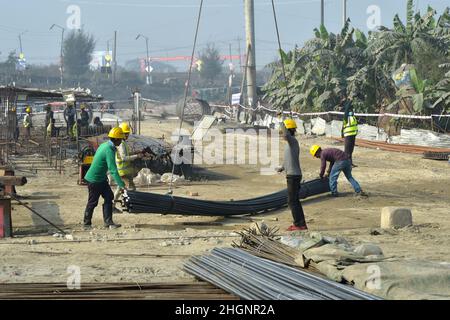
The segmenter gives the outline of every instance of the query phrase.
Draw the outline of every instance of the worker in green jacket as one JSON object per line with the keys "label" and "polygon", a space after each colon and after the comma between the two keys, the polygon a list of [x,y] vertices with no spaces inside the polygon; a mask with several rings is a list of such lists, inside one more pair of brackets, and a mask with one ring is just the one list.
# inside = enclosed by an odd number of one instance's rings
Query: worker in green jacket
{"label": "worker in green jacket", "polygon": [[104,226],[110,229],[115,229],[121,226],[120,224],[115,224],[112,219],[113,211],[113,203],[114,195],[108,182],[107,175],[108,170],[123,193],[125,185],[120,177],[117,168],[115,158],[116,149],[121,143],[124,138],[124,134],[121,128],[116,127],[111,129],[108,135],[110,141],[105,142],[100,145],[95,154],[94,158],[90,167],[84,178],[88,184],[89,195],[84,215],[84,225],[85,229],[91,228],[91,221],[94,210],[98,203],[100,195],[104,198],[103,210]]}

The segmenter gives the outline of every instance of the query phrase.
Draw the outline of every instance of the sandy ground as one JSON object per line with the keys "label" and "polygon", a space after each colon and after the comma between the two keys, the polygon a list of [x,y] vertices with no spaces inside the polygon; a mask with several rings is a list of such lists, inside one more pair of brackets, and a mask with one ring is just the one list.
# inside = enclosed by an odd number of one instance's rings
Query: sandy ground
{"label": "sandy ground", "polygon": [[[95,210],[93,222],[95,229],[91,231],[83,231],[80,226],[87,197],[87,187],[77,185],[77,167],[67,166],[63,175],[53,171],[39,171],[35,177],[29,175],[29,183],[23,187],[18,187],[18,194],[28,197],[24,201],[53,222],[72,230],[73,241],[54,237],[45,223],[22,206],[13,204],[13,226],[16,237],[11,239],[0,239],[0,282],[67,282],[69,266],[79,266],[81,273],[81,282],[159,282],[189,280],[194,279],[182,270],[183,261],[192,255],[201,254],[219,246],[228,246],[239,239],[235,232],[250,226],[252,222],[241,219],[145,214],[138,215],[126,214],[115,215],[115,221],[124,226],[117,230],[106,230],[102,228],[101,205]],[[392,256],[441,262],[450,262],[450,165],[446,162],[423,160],[421,156],[387,152],[356,147],[353,160],[359,165],[354,171],[354,176],[371,196],[367,199],[359,200],[354,197],[350,185],[341,176],[339,188],[344,197],[332,198],[325,194],[302,202],[310,230],[323,232],[330,235],[342,235],[354,244],[370,242],[381,246],[386,256]],[[199,172],[204,179],[175,187],[174,194],[188,197],[187,192],[198,192],[198,198],[219,200],[242,199],[264,195],[285,188],[285,180],[283,175],[262,176],[257,165],[204,165]],[[379,227],[381,207],[396,206],[412,208],[415,226],[374,236],[370,231]],[[317,177],[319,168],[319,161],[311,157],[308,151],[310,146],[317,143],[323,146],[344,147],[328,139],[301,136],[301,162],[305,181]],[[157,137],[164,135],[168,139],[172,130],[180,124],[175,120],[167,121],[147,120],[142,128],[142,134]],[[256,217],[271,226],[279,226],[281,234],[288,234],[284,231],[291,223],[291,213],[286,209]],[[156,185],[142,190],[165,193],[169,190],[166,185]],[[212,226],[206,222],[216,222]],[[204,223],[197,226],[191,223]]]}

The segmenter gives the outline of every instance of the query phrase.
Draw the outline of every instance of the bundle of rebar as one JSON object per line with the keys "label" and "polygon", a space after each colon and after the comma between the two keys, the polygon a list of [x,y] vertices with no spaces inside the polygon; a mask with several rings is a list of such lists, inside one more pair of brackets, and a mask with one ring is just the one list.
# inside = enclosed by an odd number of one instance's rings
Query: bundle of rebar
{"label": "bundle of rebar", "polygon": [[[360,147],[370,148],[383,150],[388,151],[407,153],[418,154],[422,154],[426,152],[437,152],[439,153],[450,152],[450,149],[446,148],[442,148],[430,147],[415,145],[397,144],[380,141],[376,141],[361,139],[357,138],[356,141],[356,145]],[[343,141],[343,138],[333,138],[336,140]]]}
{"label": "bundle of rebar", "polygon": [[202,300],[235,300],[239,298],[207,283],[203,282],[160,283],[89,283],[81,282],[79,289],[75,286],[71,287],[64,283],[2,283],[0,287],[0,299],[12,299],[16,300],[29,299],[83,299],[81,300],[90,299],[100,300],[107,299],[139,299]]}
{"label": "bundle of rebar", "polygon": [[184,269],[195,276],[246,300],[379,300],[380,298],[348,286],[275,262],[255,256],[237,248],[214,248],[210,254],[191,257],[184,265]]}
{"label": "bundle of rebar", "polygon": [[233,241],[232,246],[243,250],[253,255],[287,265],[297,268],[301,267],[319,275],[319,271],[314,262],[310,261],[306,266],[303,262],[302,252],[299,249],[293,248],[280,242],[281,241],[276,240],[278,229],[277,227],[268,228],[266,225],[262,224],[262,228],[257,224],[255,228],[244,229],[244,230],[238,233],[241,237],[241,241],[238,243]]}
{"label": "bundle of rebar", "polygon": [[450,152],[424,152],[423,157],[423,158],[433,160],[440,160],[445,161],[449,160],[450,156]]}
{"label": "bundle of rebar", "polygon": [[[200,200],[175,196],[133,191],[128,191],[125,200],[125,204],[129,212],[134,213],[156,213],[169,214],[192,215],[217,216],[227,216],[249,214],[255,214],[279,209],[287,206],[287,189],[275,193],[264,196],[251,199],[234,201],[216,201]],[[299,194],[301,199],[329,192],[329,184],[327,179],[316,179],[302,184]]]}

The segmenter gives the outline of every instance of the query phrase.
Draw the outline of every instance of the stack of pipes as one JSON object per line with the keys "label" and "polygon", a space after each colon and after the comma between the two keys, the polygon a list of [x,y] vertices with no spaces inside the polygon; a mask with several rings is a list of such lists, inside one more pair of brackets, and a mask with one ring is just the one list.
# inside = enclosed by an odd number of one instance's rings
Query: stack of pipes
{"label": "stack of pipes", "polygon": [[345,285],[275,262],[254,256],[238,248],[216,248],[208,255],[191,257],[184,265],[184,269],[195,276],[246,300],[382,300],[375,296]]}

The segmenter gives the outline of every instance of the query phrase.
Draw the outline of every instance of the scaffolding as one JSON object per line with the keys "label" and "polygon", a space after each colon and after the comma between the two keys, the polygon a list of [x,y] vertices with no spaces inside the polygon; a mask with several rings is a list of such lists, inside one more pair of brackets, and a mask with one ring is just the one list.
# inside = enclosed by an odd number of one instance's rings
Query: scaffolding
{"label": "scaffolding", "polygon": [[[76,146],[72,137],[67,135],[68,130],[63,127],[59,127],[53,135],[47,137],[47,131],[46,124],[44,119],[45,115],[44,108],[56,102],[63,103],[68,92],[73,94],[76,102],[75,107],[77,103],[97,102],[103,99],[99,96],[93,96],[88,92],[76,89],[68,90],[45,90],[34,88],[24,88],[12,86],[0,86],[0,167],[15,167],[11,160],[13,155],[27,156],[34,155],[37,162],[41,163],[38,167],[42,170],[45,169],[59,171],[61,174],[63,170],[63,161],[67,159],[69,149],[78,149],[78,138]],[[26,106],[31,106],[33,110],[33,114],[37,117],[37,121],[33,121],[33,126],[31,130],[30,138],[25,138],[25,133],[21,122],[25,113]],[[103,133],[109,128],[81,128],[80,134],[80,138],[94,134]],[[28,160],[34,164],[32,157]],[[43,168],[42,162],[47,162]]]}

